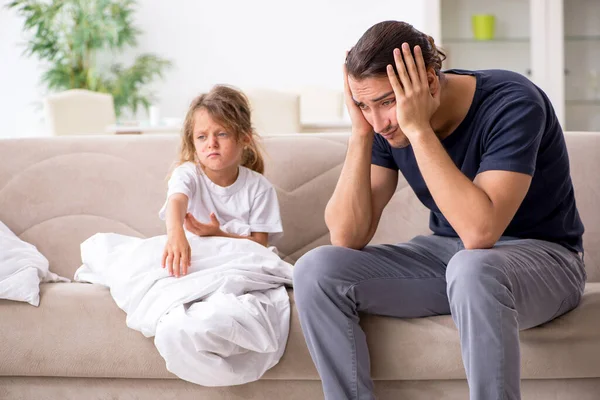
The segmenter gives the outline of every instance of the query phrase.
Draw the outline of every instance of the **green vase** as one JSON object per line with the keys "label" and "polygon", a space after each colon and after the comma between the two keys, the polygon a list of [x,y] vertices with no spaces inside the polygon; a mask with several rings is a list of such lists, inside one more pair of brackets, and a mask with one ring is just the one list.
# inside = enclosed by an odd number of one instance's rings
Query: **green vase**
{"label": "green vase", "polygon": [[475,15],[472,15],[472,27],[474,38],[477,40],[491,40],[494,38],[495,28],[495,16],[490,14],[479,14]]}

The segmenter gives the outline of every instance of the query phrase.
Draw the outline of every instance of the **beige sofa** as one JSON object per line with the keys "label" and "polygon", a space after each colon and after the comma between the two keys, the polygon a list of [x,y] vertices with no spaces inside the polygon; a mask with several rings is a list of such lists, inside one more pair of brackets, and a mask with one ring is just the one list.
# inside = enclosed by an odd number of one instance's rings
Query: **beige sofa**
{"label": "beige sofa", "polygon": [[[125,326],[125,315],[114,303],[107,289],[94,284],[42,284],[40,307],[0,300],[0,399],[318,399],[323,397],[318,376],[307,351],[294,308],[288,345],[282,361],[257,382],[237,387],[207,388],[181,381],[168,372],[152,341]],[[176,155],[177,136],[135,136],[43,138],[0,141],[0,219],[23,239],[32,243],[50,260],[52,271],[71,278],[80,264],[78,244],[96,232],[117,232],[130,235],[151,236],[165,233],[157,213],[165,197],[167,172]],[[587,400],[600,399],[600,282],[600,176],[600,133],[567,133],[578,206],[586,226],[585,242],[588,282],[581,307],[544,326],[522,332],[522,376],[523,398],[530,400],[566,399]],[[457,332],[450,316],[401,320],[367,315],[362,322],[367,332],[372,360],[372,371],[379,399],[468,399]],[[337,180],[345,154],[347,135],[309,135],[268,136],[264,141],[268,177],[278,189],[286,235],[278,247],[288,260],[293,261],[310,249],[328,242],[328,234],[323,221],[323,210]],[[398,242],[427,231],[427,213],[403,181],[382,220],[374,242]]]}

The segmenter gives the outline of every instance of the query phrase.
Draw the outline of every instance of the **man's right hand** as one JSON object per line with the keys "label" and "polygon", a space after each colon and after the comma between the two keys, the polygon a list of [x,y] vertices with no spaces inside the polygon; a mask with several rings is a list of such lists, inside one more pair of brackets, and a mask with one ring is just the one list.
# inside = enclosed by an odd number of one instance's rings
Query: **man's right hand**
{"label": "man's right hand", "polygon": [[177,230],[168,234],[168,239],[164,250],[162,260],[162,267],[168,269],[169,275],[177,277],[186,275],[191,262],[191,249],[186,237],[183,229]]}
{"label": "man's right hand", "polygon": [[368,123],[359,107],[354,102],[348,81],[348,74],[345,62],[343,66],[344,86],[344,97],[346,106],[351,120],[352,128],[352,134],[354,135],[372,137],[374,134],[373,127]]}

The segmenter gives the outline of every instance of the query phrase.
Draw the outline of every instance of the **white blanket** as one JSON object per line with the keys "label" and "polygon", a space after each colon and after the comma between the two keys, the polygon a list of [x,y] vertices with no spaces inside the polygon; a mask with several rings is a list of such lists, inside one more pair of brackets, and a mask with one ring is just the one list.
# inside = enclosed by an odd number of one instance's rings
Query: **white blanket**
{"label": "white blanket", "polygon": [[220,386],[241,384],[256,380],[279,361],[284,351],[289,330],[290,307],[285,285],[291,285],[292,266],[282,260],[272,251],[250,240],[187,235],[193,253],[188,275],[179,278],[171,277],[160,265],[167,236],[144,239],[107,233],[93,235],[81,245],[83,265],[76,271],[75,280],[107,285],[117,305],[127,313],[126,326],[141,332],[148,337],[155,336],[155,345],[166,362],[167,369],[184,380],[207,386]]}
{"label": "white blanket", "polygon": [[50,272],[48,260],[31,244],[23,241],[18,237],[4,224],[0,221],[0,299],[3,299],[26,302],[37,307],[40,301],[39,292],[39,286],[40,282],[68,282],[69,280]]}

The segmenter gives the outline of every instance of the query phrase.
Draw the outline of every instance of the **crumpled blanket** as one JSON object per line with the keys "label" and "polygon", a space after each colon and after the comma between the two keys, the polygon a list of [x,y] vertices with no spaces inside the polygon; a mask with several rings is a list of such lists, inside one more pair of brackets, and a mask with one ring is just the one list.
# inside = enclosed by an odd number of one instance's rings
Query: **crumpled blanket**
{"label": "crumpled blanket", "polygon": [[4,224],[0,221],[0,299],[3,299],[26,302],[37,307],[40,301],[39,290],[40,283],[47,282],[69,282],[70,280],[53,273],[49,269],[49,261],[39,252],[35,246],[22,240],[17,236]]}
{"label": "crumpled blanket", "polygon": [[109,233],[99,233],[82,243],[81,250],[83,264],[75,273],[75,280],[108,286],[117,305],[127,313],[126,326],[139,331],[148,337],[154,336],[154,343],[166,363],[167,369],[182,379],[205,386],[221,386],[241,384],[259,379],[265,371],[277,364],[284,351],[289,330],[290,306],[285,285],[291,285],[292,266],[280,259],[276,253],[250,240],[215,237],[200,237],[187,233],[192,252],[191,266],[186,276],[177,278],[169,276],[167,270],[160,265],[167,237],[160,236],[144,239]]}

